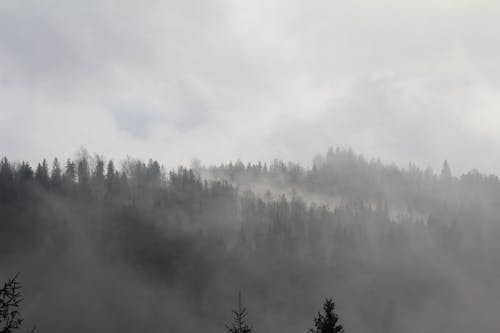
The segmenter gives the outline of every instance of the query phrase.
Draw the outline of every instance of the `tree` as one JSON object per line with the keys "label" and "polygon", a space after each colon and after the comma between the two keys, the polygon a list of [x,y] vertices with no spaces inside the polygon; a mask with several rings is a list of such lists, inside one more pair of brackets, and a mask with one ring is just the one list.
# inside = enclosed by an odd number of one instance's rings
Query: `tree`
{"label": "tree", "polygon": [[23,161],[20,166],[18,170],[18,178],[22,185],[23,184],[29,183],[33,181],[34,174],[33,170],[29,164],[29,163]]}
{"label": "tree", "polygon": [[152,187],[156,187],[161,185],[161,177],[162,179],[161,169],[159,163],[155,161],[150,160],[147,167],[146,173],[147,181],[147,185]]}
{"label": "tree", "polygon": [[93,182],[99,184],[104,184],[105,180],[104,170],[105,168],[105,164],[102,158],[98,156],[96,158],[96,165],[94,171],[92,175]]}
{"label": "tree", "polygon": [[76,166],[74,162],[69,159],[68,158],[66,165],[65,173],[64,174],[63,179],[66,184],[74,184],[76,180]]}
{"label": "tree", "polygon": [[105,181],[106,189],[108,193],[112,191],[116,182],[117,178],[115,174],[115,169],[114,164],[112,160],[110,160],[107,165],[107,173],[106,171]]}
{"label": "tree", "polygon": [[441,172],[441,178],[445,180],[447,180],[451,179],[452,175],[451,170],[450,168],[447,160],[445,160],[443,164],[443,166]]}
{"label": "tree", "polygon": [[7,158],[3,157],[0,161],[0,200],[9,200],[15,197],[14,174],[13,168]]}
{"label": "tree", "polygon": [[89,190],[90,180],[90,171],[89,164],[87,156],[83,156],[78,162],[77,165],[78,183],[82,191],[86,192]]}
{"label": "tree", "polygon": [[309,333],[339,333],[337,332],[343,333],[344,331],[342,325],[338,325],[337,323],[339,319],[338,315],[334,312],[335,306],[334,302],[331,298],[327,298],[324,303],[323,310],[324,314],[318,313],[314,320],[314,328],[309,329]]}
{"label": "tree", "polygon": [[59,162],[57,158],[55,158],[53,162],[53,165],[50,179],[51,183],[52,186],[57,188],[61,185],[62,181],[62,173],[61,168]]}
{"label": "tree", "polygon": [[95,159],[96,161],[95,169],[92,173],[92,189],[95,195],[99,198],[100,198],[104,195],[105,189],[105,176],[104,172],[105,170],[105,165],[104,161],[101,157],[96,155]]}
{"label": "tree", "polygon": [[229,333],[251,333],[252,331],[251,327],[246,323],[245,319],[248,314],[246,308],[242,306],[241,295],[239,292],[238,297],[238,307],[236,310],[232,310],[232,312],[234,316],[233,321],[230,326],[226,324],[226,328]]}
{"label": "tree", "polygon": [[[8,280],[0,290],[0,333],[10,333],[14,330],[20,328],[23,320],[19,311],[19,306],[23,299],[21,293],[21,284],[17,280],[19,274]],[[33,328],[31,332],[35,332],[35,328]]]}
{"label": "tree", "polygon": [[49,180],[49,174],[47,161],[44,159],[41,165],[40,162],[37,166],[35,174],[35,180],[41,185],[45,187],[49,185],[50,178]]}
{"label": "tree", "polygon": [[13,174],[12,168],[10,163],[6,157],[4,157],[0,162],[0,179],[3,180],[12,182],[14,177]]}

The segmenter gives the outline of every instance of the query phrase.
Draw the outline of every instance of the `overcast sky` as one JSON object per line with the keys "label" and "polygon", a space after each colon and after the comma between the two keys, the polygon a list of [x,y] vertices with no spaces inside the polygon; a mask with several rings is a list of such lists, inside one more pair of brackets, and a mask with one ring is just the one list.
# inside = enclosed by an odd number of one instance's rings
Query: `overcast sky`
{"label": "overcast sky", "polygon": [[234,160],[269,160],[275,157],[309,163],[317,152],[325,152],[328,146],[351,147],[359,153],[404,165],[411,161],[436,168],[447,158],[454,172],[463,172],[475,167],[486,172],[500,173],[500,2],[475,0],[357,1],[274,0],[228,1],[96,1],[2,0],[0,6],[0,155],[33,161],[46,157],[71,157],[83,145],[91,152],[119,159],[127,156],[158,159],[169,167],[198,157],[206,163]]}

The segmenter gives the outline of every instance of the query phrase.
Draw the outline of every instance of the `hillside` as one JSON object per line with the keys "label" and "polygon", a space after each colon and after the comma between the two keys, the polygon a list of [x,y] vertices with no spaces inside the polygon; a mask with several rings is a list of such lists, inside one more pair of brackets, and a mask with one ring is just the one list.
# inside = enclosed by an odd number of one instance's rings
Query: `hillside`
{"label": "hillside", "polygon": [[190,167],[166,172],[158,162],[128,159],[116,168],[114,162],[86,154],[49,165],[45,160],[36,166],[3,158],[0,166],[0,277],[8,277],[14,272],[21,272],[25,287],[25,317],[43,332],[195,332],[221,332],[231,316],[230,311],[240,290],[243,294],[255,332],[306,332],[323,297],[334,296],[342,323],[351,332],[434,332],[437,327],[444,332],[469,332],[481,325],[480,331],[495,331],[495,312],[500,305],[500,288],[496,282],[500,273],[500,185],[498,177],[473,171],[460,176],[453,175],[447,162],[439,173],[410,164],[407,168],[367,159],[349,150],[331,149],[324,155],[318,155],[310,168],[278,160],[245,164],[239,161],[207,167],[197,162]]}

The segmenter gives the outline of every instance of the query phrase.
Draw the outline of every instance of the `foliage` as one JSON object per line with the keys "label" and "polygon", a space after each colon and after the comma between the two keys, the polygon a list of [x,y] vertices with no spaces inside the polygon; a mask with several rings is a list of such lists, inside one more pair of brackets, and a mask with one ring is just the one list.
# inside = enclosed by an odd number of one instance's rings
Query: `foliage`
{"label": "foliage", "polygon": [[[6,282],[0,290],[0,333],[10,333],[14,330],[19,329],[23,321],[23,319],[19,311],[20,304],[23,299],[21,293],[22,286],[18,280],[18,274]],[[33,333],[35,330],[30,331]]]}
{"label": "foliage", "polygon": [[338,315],[334,312],[335,306],[334,302],[331,298],[327,298],[324,303],[323,308],[323,314],[319,312],[318,313],[314,320],[314,328],[309,329],[309,333],[335,333],[344,332],[342,325],[337,324],[339,319]]}
{"label": "foliage", "polygon": [[241,296],[241,292],[238,295],[238,308],[232,311],[234,317],[231,325],[226,325],[227,331],[230,333],[251,333],[252,331],[251,327],[246,323],[246,318],[248,314],[247,309],[242,305]]}

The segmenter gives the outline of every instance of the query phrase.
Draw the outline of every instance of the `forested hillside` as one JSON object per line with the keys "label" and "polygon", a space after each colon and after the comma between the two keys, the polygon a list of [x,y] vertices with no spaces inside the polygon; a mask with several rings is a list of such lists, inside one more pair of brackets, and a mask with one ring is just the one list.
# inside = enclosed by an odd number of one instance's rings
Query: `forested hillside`
{"label": "forested hillside", "polygon": [[3,158],[0,163],[0,277],[8,278],[13,272],[20,272],[25,286],[25,315],[27,323],[36,323],[41,332],[222,332],[231,315],[230,311],[239,292],[243,293],[254,332],[306,332],[319,305],[325,297],[333,296],[343,325],[350,332],[489,332],[498,327],[495,314],[500,302],[500,185],[498,177],[474,171],[455,177],[446,161],[439,173],[410,164],[407,168],[367,159],[348,150],[331,149],[324,155],[317,155],[310,168],[278,160],[245,164],[240,161],[205,167],[198,160],[190,167],[167,171],[156,161],[145,162],[131,159],[116,163],[82,152],[76,159],[41,161],[37,166]]}

